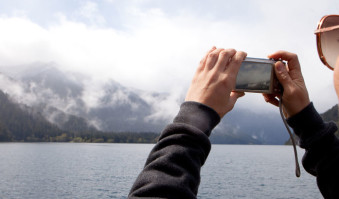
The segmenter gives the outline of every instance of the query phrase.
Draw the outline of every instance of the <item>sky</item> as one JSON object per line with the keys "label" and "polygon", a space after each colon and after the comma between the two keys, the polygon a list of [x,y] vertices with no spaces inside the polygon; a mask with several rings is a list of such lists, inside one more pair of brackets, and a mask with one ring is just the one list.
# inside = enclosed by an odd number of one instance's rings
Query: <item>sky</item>
{"label": "sky", "polygon": [[[128,87],[148,91],[160,92],[185,93],[189,85],[200,60],[211,47],[230,48],[247,52],[249,57],[265,58],[270,54],[279,50],[285,50],[298,54],[305,80],[311,100],[320,112],[326,111],[338,102],[333,86],[333,73],[322,64],[318,57],[314,32],[321,17],[328,14],[339,14],[339,5],[337,0],[286,0],[282,1],[266,0],[211,0],[207,1],[197,0],[90,0],[86,1],[82,0],[0,0],[0,69],[16,71],[22,67],[36,63],[52,63],[62,71],[82,73],[98,81],[112,79]],[[250,108],[256,111],[271,111],[277,109],[266,104],[260,94],[248,94],[237,102],[236,107]]]}

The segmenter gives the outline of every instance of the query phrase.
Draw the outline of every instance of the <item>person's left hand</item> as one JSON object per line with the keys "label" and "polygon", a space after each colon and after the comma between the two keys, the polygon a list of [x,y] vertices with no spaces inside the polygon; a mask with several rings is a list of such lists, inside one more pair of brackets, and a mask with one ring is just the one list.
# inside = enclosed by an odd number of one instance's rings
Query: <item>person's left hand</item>
{"label": "person's left hand", "polygon": [[188,91],[185,101],[195,101],[206,105],[214,109],[218,113],[221,118],[228,112],[233,109],[234,105],[239,97],[243,96],[245,94],[242,92],[235,92],[231,91],[235,88],[236,79],[238,72],[242,62],[247,55],[246,53],[241,51],[237,51],[233,49],[216,49],[214,46],[206,55],[201,61],[199,66],[192,81],[191,85]]}
{"label": "person's left hand", "polygon": [[[286,65],[279,61],[275,64],[274,69],[275,69],[275,73],[284,90],[283,92],[282,99],[283,108],[285,115],[287,118],[297,114],[310,104],[310,101],[307,89],[302,75],[301,68],[298,57],[296,54],[285,51],[279,51],[269,56],[269,57],[277,60],[281,59],[287,61]],[[279,101],[276,97],[280,97],[280,94],[263,94],[265,101],[279,107]]]}

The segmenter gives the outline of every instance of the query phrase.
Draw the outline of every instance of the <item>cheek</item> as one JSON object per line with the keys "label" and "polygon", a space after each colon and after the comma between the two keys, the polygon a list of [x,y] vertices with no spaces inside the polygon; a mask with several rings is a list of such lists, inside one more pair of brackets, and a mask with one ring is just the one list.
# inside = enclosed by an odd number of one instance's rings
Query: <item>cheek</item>
{"label": "cheek", "polygon": [[339,56],[338,56],[336,61],[336,65],[335,68],[339,68]]}
{"label": "cheek", "polygon": [[[334,70],[333,78],[334,84],[335,89],[338,96],[339,96],[339,66],[337,66],[336,66]],[[338,61],[337,64],[338,65]]]}

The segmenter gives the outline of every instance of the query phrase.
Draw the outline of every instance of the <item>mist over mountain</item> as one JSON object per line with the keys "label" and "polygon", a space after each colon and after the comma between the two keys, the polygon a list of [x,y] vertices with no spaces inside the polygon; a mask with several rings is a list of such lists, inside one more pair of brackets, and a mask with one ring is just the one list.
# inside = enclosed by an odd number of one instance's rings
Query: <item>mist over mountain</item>
{"label": "mist over mountain", "polygon": [[225,116],[224,120],[216,130],[223,129],[227,129],[227,125],[228,126],[232,125],[233,129],[235,129],[248,135],[264,144],[281,144],[286,141],[290,137],[284,125],[278,109],[274,112],[270,113],[266,113],[254,112],[248,106],[248,109],[239,109],[232,111]]}
{"label": "mist over mountain", "polygon": [[70,116],[74,115],[85,119],[88,124],[102,131],[122,131],[143,132],[147,131],[156,132],[160,132],[164,126],[170,121],[168,114],[174,114],[175,109],[165,113],[168,107],[163,108],[153,103],[157,102],[161,103],[170,100],[169,105],[179,107],[176,101],[171,100],[172,96],[167,93],[151,93],[133,89],[127,88],[112,80],[105,82],[99,82],[77,74],[64,73],[52,65],[48,64],[44,65],[40,65],[40,67],[30,68],[27,72],[23,71],[15,74],[8,75],[4,74],[0,74],[0,89],[6,93],[16,102],[20,104],[24,104],[37,110],[49,121],[56,124],[62,128]]}
{"label": "mist over mountain", "polygon": [[[173,118],[177,114],[180,105],[184,98],[184,93],[164,93],[148,92],[125,87],[114,80],[104,81],[99,81],[92,78],[72,73],[66,73],[59,70],[52,64],[43,64],[39,63],[34,67],[25,67],[28,69],[15,73],[6,73],[6,72],[0,74],[0,89],[12,98],[12,100],[18,103],[29,107],[39,113],[50,122],[65,130],[86,130],[95,129],[106,132],[160,132]],[[250,108],[244,109],[236,108],[228,114],[223,119],[214,131],[211,137],[212,143],[249,144],[282,144],[288,139],[288,135],[282,122],[278,111],[273,113],[261,113],[253,112]],[[77,129],[72,129],[75,119],[77,124]]]}

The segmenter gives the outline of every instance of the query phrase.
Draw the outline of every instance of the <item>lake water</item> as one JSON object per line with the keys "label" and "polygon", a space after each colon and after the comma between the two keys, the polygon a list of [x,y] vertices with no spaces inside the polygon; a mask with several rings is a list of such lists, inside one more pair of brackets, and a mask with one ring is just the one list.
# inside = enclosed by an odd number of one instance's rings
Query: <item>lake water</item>
{"label": "lake water", "polygon": [[[126,198],[130,188],[143,166],[147,156],[153,145],[149,144],[99,144],[77,143],[0,143],[0,199],[38,199],[59,198],[64,199],[85,198]],[[202,170],[202,178],[198,198],[228,198],[269,199],[273,198],[280,199],[293,199],[322,198],[316,185],[315,179],[303,170],[300,178],[296,178],[294,172],[294,160],[292,146],[213,145],[210,155]],[[302,156],[303,151],[299,150],[299,156]]]}

